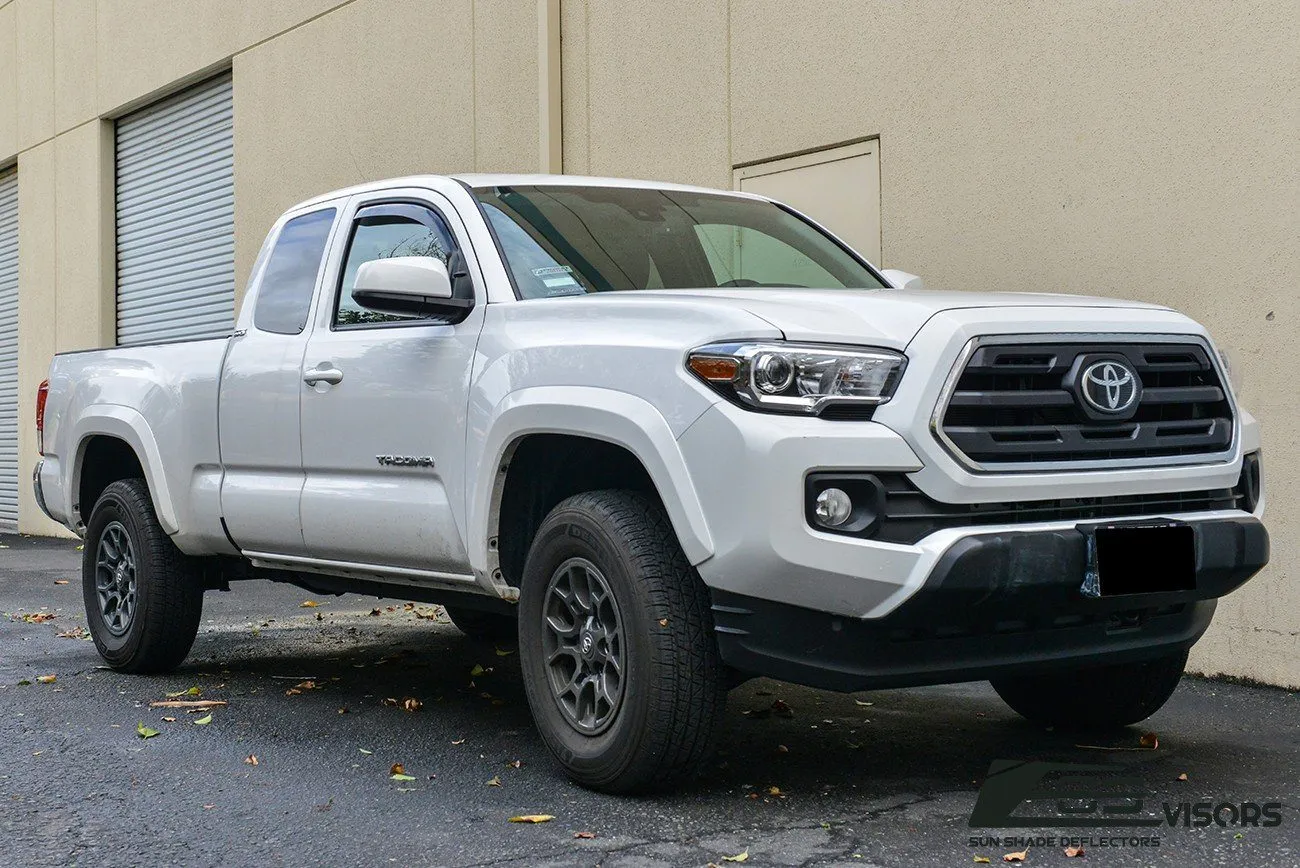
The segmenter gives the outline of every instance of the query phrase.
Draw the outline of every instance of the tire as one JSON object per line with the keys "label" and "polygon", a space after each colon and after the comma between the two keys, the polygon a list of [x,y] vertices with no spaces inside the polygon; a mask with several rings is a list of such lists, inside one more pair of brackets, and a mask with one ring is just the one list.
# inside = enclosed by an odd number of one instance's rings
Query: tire
{"label": "tire", "polygon": [[[622,794],[660,791],[694,775],[713,752],[725,694],[724,675],[713,633],[709,593],[684,555],[662,507],[644,495],[630,491],[608,490],[576,494],[557,505],[540,526],[529,553],[521,587],[519,635],[523,679],[533,717],[549,750],[576,783],[595,790]],[[604,676],[583,681],[568,675],[569,667],[581,675],[586,637],[593,636],[590,666],[604,665]],[[581,599],[583,586],[596,622],[577,617],[563,598]],[[586,686],[563,697],[553,684],[580,682]],[[566,637],[548,626],[548,619],[572,629]],[[605,685],[605,700],[594,702],[596,683]],[[549,652],[566,643],[564,652],[556,652],[556,667],[548,663]],[[616,658],[622,678],[607,667]]]}
{"label": "tire", "polygon": [[133,673],[159,673],[171,671],[185,659],[197,634],[202,608],[203,586],[191,559],[178,550],[158,523],[147,487],[142,479],[126,479],[109,484],[96,503],[87,526],[82,561],[82,581],[87,620],[94,643],[101,656],[113,669]]}
{"label": "tire", "polygon": [[1177,688],[1189,655],[1185,651],[1152,660],[1088,668],[1051,675],[1021,676],[993,679],[992,685],[1001,698],[1015,711],[1031,721],[1071,729],[1101,729],[1127,726],[1146,719],[1163,706]]}
{"label": "tire", "polygon": [[471,639],[496,642],[505,641],[513,641],[517,638],[518,622],[516,617],[509,615],[479,611],[473,609],[456,607],[444,607],[453,624],[464,634]]}

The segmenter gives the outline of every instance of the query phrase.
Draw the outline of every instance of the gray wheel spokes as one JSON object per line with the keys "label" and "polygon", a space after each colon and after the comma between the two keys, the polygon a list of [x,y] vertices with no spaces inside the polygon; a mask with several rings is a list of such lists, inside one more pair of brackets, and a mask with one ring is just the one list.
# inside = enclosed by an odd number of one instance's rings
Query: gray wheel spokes
{"label": "gray wheel spokes", "polygon": [[104,626],[114,635],[121,636],[129,630],[136,606],[137,594],[136,569],[133,548],[129,536],[121,523],[115,521],[108,524],[101,533],[96,554],[95,583],[100,612]]}
{"label": "gray wheel spokes", "polygon": [[624,671],[621,615],[608,582],[594,564],[584,558],[573,558],[560,565],[553,575],[547,589],[543,615],[544,622],[543,643],[549,682],[556,702],[567,722],[582,734],[596,735],[608,727],[617,712],[623,692]]}

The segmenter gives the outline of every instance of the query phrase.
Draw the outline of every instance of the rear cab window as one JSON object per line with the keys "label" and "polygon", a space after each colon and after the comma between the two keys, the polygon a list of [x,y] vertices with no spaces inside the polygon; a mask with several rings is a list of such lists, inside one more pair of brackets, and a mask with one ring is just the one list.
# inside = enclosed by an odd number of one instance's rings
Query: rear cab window
{"label": "rear cab window", "polygon": [[291,335],[301,334],[306,326],[318,276],[337,210],[329,208],[295,217],[284,224],[272,248],[260,281],[254,313],[254,327],[261,331]]}

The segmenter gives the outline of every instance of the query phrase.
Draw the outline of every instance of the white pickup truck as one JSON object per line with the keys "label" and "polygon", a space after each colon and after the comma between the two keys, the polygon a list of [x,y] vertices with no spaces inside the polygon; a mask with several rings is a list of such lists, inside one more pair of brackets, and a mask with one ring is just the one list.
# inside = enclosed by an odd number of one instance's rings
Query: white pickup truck
{"label": "white pickup truck", "polygon": [[1059,725],[1126,726],[1165,703],[1217,603],[1267,563],[1258,424],[1236,401],[1223,358],[1199,324],[1162,306],[1062,295],[925,292],[911,275],[878,270],[814,221],[763,197],[659,183],[553,176],[417,176],[346,189],[301,203],[278,219],[256,260],[235,332],[226,338],[59,354],[38,396],[36,496],[46,514],[85,537],[83,583],[91,634],[105,661],[126,672],[166,671],[184,660],[197,633],[203,592],[257,576],[291,582],[317,593],[349,592],[440,603],[468,635],[517,635],[526,694],[545,742],[575,781],[614,793],[658,789],[696,770],[712,749],[726,689],[756,674],[843,691],[987,679],[1021,715]]}

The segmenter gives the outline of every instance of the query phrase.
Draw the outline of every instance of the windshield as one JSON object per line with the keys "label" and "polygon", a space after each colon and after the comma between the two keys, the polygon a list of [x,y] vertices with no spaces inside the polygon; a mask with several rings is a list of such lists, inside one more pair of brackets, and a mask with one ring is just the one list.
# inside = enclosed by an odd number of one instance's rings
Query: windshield
{"label": "windshield", "polygon": [[520,297],[530,299],[622,290],[750,287],[879,289],[885,286],[860,260],[806,221],[767,201],[688,191],[559,185],[480,188],[474,191],[496,235]]}

